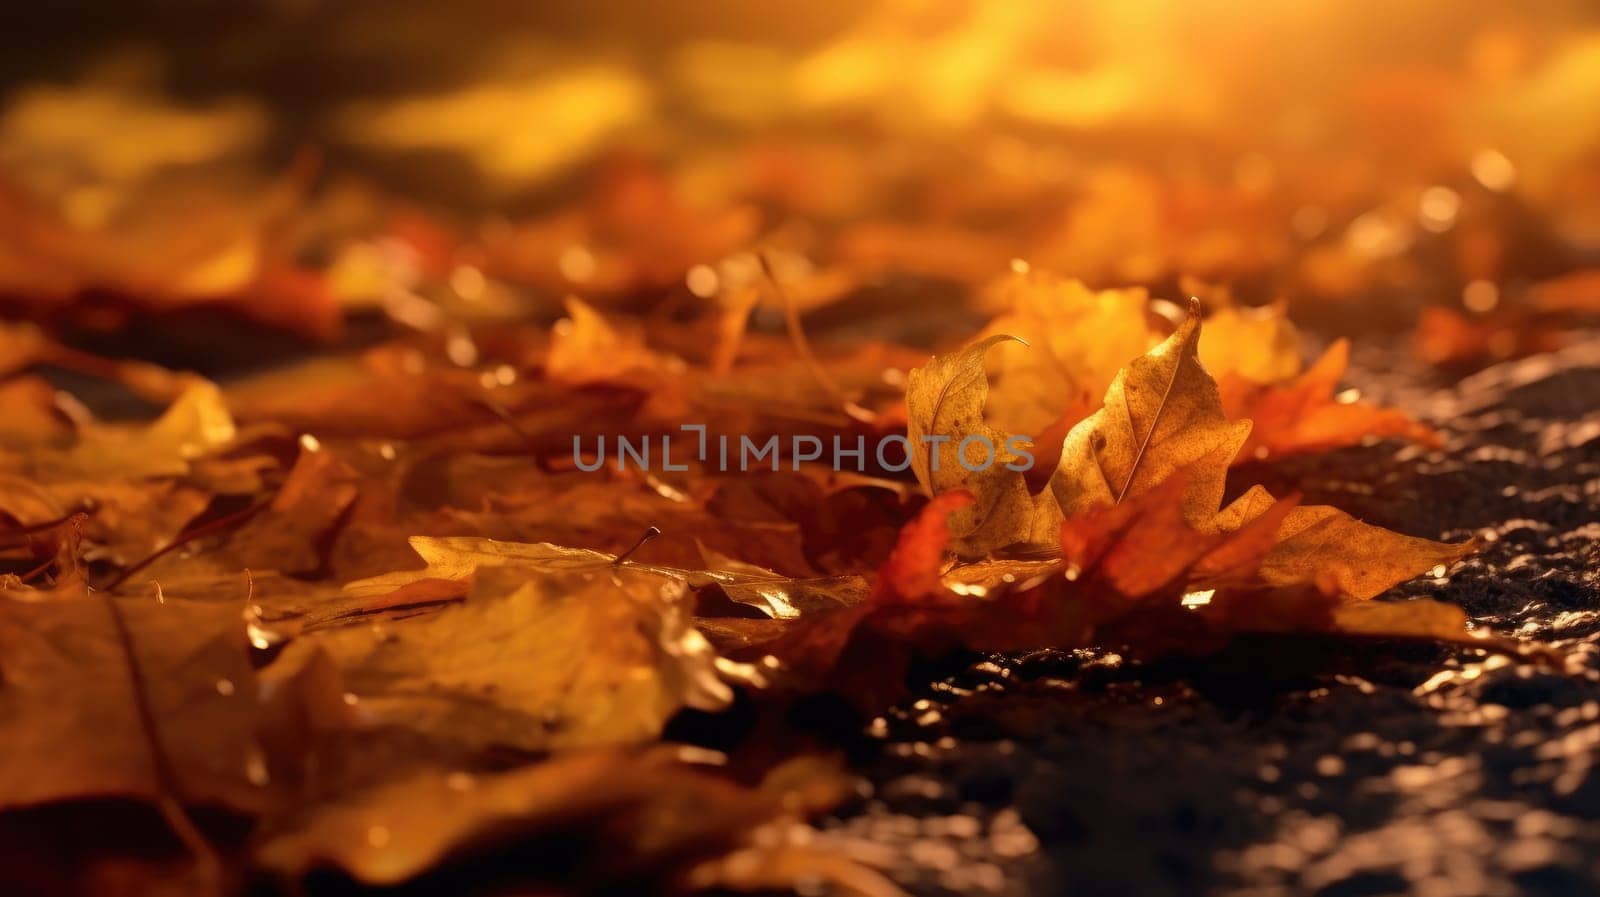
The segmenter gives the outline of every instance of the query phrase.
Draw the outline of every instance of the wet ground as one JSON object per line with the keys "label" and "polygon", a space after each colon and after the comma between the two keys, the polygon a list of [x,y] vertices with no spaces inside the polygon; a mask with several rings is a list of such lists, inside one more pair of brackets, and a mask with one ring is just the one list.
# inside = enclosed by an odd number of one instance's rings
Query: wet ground
{"label": "wet ground", "polygon": [[1385,443],[1266,465],[1238,475],[1407,533],[1454,540],[1477,533],[1491,544],[1443,578],[1418,580],[1393,590],[1392,598],[1429,595],[1460,603],[1476,622],[1520,637],[1555,643],[1578,656],[1571,676],[1455,650],[1404,646],[1304,643],[1247,644],[1207,663],[1140,668],[1112,655],[1081,652],[990,658],[931,686],[922,699],[874,723],[871,733],[885,743],[868,798],[829,825],[826,837],[890,870],[916,894],[1115,895],[1175,894],[1474,897],[1600,893],[1600,642],[1600,334],[1560,353],[1497,365],[1461,380],[1412,363],[1401,345],[1370,341],[1357,352],[1350,381],[1370,397],[1405,408],[1447,432],[1448,446],[1436,452]]}

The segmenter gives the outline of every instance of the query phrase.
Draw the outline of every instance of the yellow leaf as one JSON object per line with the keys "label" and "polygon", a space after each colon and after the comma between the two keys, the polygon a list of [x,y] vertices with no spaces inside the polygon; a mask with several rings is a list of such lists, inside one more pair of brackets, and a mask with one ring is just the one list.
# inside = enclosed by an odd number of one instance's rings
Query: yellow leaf
{"label": "yellow leaf", "polygon": [[369,718],[477,746],[504,745],[539,750],[640,742],[658,735],[666,720],[684,706],[713,711],[726,706],[733,694],[717,675],[715,653],[689,622],[687,591],[682,582],[643,570],[605,566],[585,570],[571,569],[532,573],[526,567],[477,568],[468,600],[432,614],[365,626],[318,630],[309,634],[335,658]]}
{"label": "yellow leaf", "polygon": [[344,591],[359,597],[380,597],[406,585],[425,579],[459,580],[471,577],[480,567],[513,566],[544,573],[598,569],[610,565],[615,556],[595,551],[565,547],[547,543],[519,543],[472,537],[417,537],[408,539],[409,546],[427,563],[423,569],[392,573],[348,583]]}
{"label": "yellow leaf", "polygon": [[1281,305],[1257,309],[1230,307],[1217,310],[1207,318],[1199,347],[1199,357],[1206,370],[1218,381],[1228,374],[1237,374],[1254,383],[1274,383],[1296,377],[1303,367],[1299,334]]}
{"label": "yellow leaf", "polygon": [[[428,566],[420,569],[394,572],[349,583],[343,589],[349,596],[386,603],[400,590],[421,582],[461,581],[473,576],[482,567],[510,567],[533,574],[613,570],[618,557],[608,553],[544,543],[519,543],[472,537],[412,537],[407,541]],[[786,619],[830,608],[854,605],[866,597],[865,579],[855,574],[802,579],[787,577],[766,569],[727,558],[700,546],[710,569],[692,570],[628,561],[624,569],[675,579],[693,590],[716,585],[731,601],[755,608],[770,617]]]}
{"label": "yellow leaf", "polygon": [[1051,489],[1065,516],[1074,517],[1096,507],[1117,504],[1126,497],[1142,494],[1181,470],[1187,470],[1188,482],[1183,498],[1184,519],[1206,531],[1221,502],[1228,465],[1249,434],[1249,421],[1230,422],[1223,412],[1216,384],[1200,365],[1197,355],[1200,330],[1199,316],[1193,310],[1189,319],[1168,339],[1121,370],[1107,391],[1102,409],[1072,428],[1067,437],[1059,467],[1051,481]]}
{"label": "yellow leaf", "polygon": [[1458,605],[1427,599],[1415,599],[1407,601],[1346,603],[1333,608],[1332,612],[1335,629],[1346,634],[1396,638],[1416,638],[1446,642],[1471,643],[1475,640],[1468,633],[1468,616]]}
{"label": "yellow leaf", "polygon": [[1141,288],[1093,291],[1078,281],[1036,272],[1014,276],[1002,286],[1002,297],[1009,300],[1010,309],[990,323],[983,334],[1007,334],[1026,342],[998,343],[987,357],[991,385],[986,414],[991,423],[1010,432],[1038,435],[1069,411],[1079,419],[1090,412],[1123,366],[1146,351],[1152,340],[1146,320],[1147,293]]}
{"label": "yellow leaf", "polygon": [[568,316],[555,324],[545,365],[546,377],[565,383],[582,384],[612,380],[630,372],[660,368],[662,360],[646,347],[641,335],[616,328],[593,306],[575,297],[569,297],[564,301]]}

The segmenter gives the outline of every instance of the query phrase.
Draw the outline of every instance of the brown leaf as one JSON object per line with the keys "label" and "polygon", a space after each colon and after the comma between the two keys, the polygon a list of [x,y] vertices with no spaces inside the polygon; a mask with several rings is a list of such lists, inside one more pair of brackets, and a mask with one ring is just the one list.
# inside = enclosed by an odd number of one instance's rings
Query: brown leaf
{"label": "brown leaf", "polygon": [[52,477],[114,477],[141,478],[183,475],[190,470],[190,463],[234,441],[237,431],[233,417],[216,384],[195,379],[158,419],[146,425],[93,425],[84,429],[70,450],[58,458],[41,458],[42,471]]}
{"label": "brown leaf", "polygon": [[316,573],[327,563],[326,546],[360,491],[360,475],[332,451],[312,443],[301,447],[301,451],[283,484],[263,511],[235,530],[231,538],[228,559],[239,567],[304,575]]}
{"label": "brown leaf", "polygon": [[[802,790],[777,781],[763,788],[744,787],[674,760],[669,750],[647,752],[579,751],[510,771],[479,774],[441,769],[426,770],[323,806],[262,839],[255,852],[257,863],[280,876],[293,879],[322,868],[338,868],[366,885],[397,885],[435,868],[511,849],[534,857],[555,850],[568,857],[557,873],[543,864],[521,867],[529,882],[582,890],[623,889],[640,882],[670,883],[750,842],[763,824],[789,819],[816,800],[816,770]],[[835,867],[837,874],[863,876],[865,871]],[[701,883],[714,879],[712,869],[697,873]]]}
{"label": "brown leaf", "polygon": [[0,722],[10,734],[0,767],[0,807],[17,807],[71,799],[115,796],[215,805],[246,812],[262,811],[271,797],[261,778],[264,763],[253,735],[256,722],[256,679],[246,656],[245,629],[240,605],[129,598],[52,596],[41,601],[6,592],[0,595]]}

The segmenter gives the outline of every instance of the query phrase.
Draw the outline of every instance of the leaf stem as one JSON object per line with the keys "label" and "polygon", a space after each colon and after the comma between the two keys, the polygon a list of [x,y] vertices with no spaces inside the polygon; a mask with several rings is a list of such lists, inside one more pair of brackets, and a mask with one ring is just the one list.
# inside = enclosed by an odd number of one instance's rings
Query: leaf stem
{"label": "leaf stem", "polygon": [[636,543],[626,551],[616,557],[612,563],[612,567],[620,567],[634,554],[640,550],[643,546],[653,539],[661,535],[662,531],[658,527],[651,525],[644,533]]}
{"label": "leaf stem", "polygon": [[776,296],[783,305],[786,328],[796,352],[820,387],[832,398],[841,405],[849,417],[860,422],[870,424],[877,420],[876,413],[860,405],[849,398],[823,367],[811,349],[802,325],[798,306],[789,293],[780,283],[765,251],[759,251],[756,255],[763,273]]}

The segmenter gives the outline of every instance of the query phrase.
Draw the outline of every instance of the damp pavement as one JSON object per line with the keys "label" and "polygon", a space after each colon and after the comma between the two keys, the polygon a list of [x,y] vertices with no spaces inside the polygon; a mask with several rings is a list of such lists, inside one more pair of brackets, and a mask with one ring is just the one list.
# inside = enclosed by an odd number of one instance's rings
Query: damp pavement
{"label": "damp pavement", "polygon": [[1499,364],[1465,377],[1442,375],[1411,360],[1400,342],[1370,341],[1358,348],[1349,381],[1368,398],[1400,406],[1444,430],[1448,444],[1439,452],[1387,442],[1253,466],[1234,475],[1233,492],[1254,481],[1407,533],[1451,540],[1480,536],[1485,550],[1442,576],[1409,582],[1378,600],[1428,596],[1459,603],[1480,626],[1564,649],[1573,668],[1563,672],[1441,647],[1327,642],[1246,644],[1209,661],[1141,666],[1101,651],[986,657],[931,683],[921,695],[868,726],[878,748],[855,802],[823,827],[823,840],[888,871],[901,886],[918,895],[1269,895],[1473,897],[1600,894],[1600,468],[1600,334],[1590,334],[1562,352]]}

